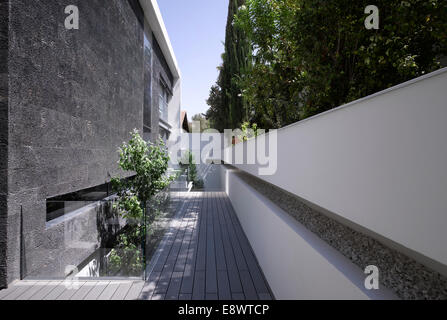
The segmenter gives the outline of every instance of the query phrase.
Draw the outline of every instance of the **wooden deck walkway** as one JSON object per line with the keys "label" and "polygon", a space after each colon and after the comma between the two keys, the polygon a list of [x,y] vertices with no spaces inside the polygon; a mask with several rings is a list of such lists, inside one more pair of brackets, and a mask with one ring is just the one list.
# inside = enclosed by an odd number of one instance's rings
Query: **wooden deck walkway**
{"label": "wooden deck walkway", "polygon": [[91,280],[85,281],[81,280],[77,281],[52,281],[37,280],[39,281],[23,280],[10,285],[8,289],[0,291],[0,300],[137,300],[145,283],[143,280],[125,280],[121,281],[117,280],[107,281],[103,280],[99,281]]}
{"label": "wooden deck walkway", "polygon": [[156,252],[148,268],[148,281],[77,281],[77,287],[66,281],[18,281],[6,290],[0,291],[0,299],[73,300],[161,300],[165,299],[196,300],[258,300],[268,300],[273,298],[271,292],[229,200],[224,192],[192,192],[183,194],[184,200]]}

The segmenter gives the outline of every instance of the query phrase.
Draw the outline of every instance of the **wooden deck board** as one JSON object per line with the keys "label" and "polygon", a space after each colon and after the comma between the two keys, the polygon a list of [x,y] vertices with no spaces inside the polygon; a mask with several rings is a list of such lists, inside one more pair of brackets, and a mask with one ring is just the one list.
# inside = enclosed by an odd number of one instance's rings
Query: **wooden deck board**
{"label": "wooden deck board", "polygon": [[218,284],[218,296],[220,300],[231,300],[231,293],[230,286],[228,278],[227,270],[219,270],[217,274]]}
{"label": "wooden deck board", "polygon": [[177,203],[174,218],[167,232],[163,238],[148,268],[148,280],[114,280],[76,281],[72,283],[63,281],[18,281],[5,290],[0,290],[0,299],[73,300],[160,300],[169,299],[192,300],[216,299],[227,300],[261,299],[270,301],[273,297],[256,258],[228,197],[224,192],[192,192],[179,195],[183,199]]}
{"label": "wooden deck board", "polygon": [[238,220],[230,202],[228,198],[224,199],[227,209],[230,214],[231,220],[236,231],[237,236],[243,253],[252,279],[255,287],[258,294],[269,294],[269,290],[266,284],[264,277],[254,254],[246,236]]}
{"label": "wooden deck board", "polygon": [[205,298],[205,288],[206,276],[205,271],[196,271],[194,280],[194,284],[192,296],[192,300],[204,300]]}
{"label": "wooden deck board", "polygon": [[131,288],[133,283],[131,282],[123,282],[125,283],[121,283],[118,288],[115,292],[111,299],[112,300],[125,300],[125,298],[127,295],[127,294]]}
{"label": "wooden deck board", "polygon": [[153,271],[150,275],[148,279],[143,287],[142,291],[141,291],[139,299],[144,300],[150,300],[152,297],[161,274],[161,272]]}
{"label": "wooden deck board", "polygon": [[29,300],[32,296],[38,292],[38,291],[43,290],[44,287],[50,283],[50,281],[36,281],[35,285],[21,295],[22,296],[17,297],[17,300]]}
{"label": "wooden deck board", "polygon": [[138,300],[139,297],[141,292],[142,292],[145,282],[144,284],[144,281],[134,281],[131,287],[124,300]]}
{"label": "wooden deck board", "polygon": [[97,281],[86,281],[82,287],[77,290],[75,294],[69,299],[71,300],[83,300],[88,294],[98,283]]}
{"label": "wooden deck board", "polygon": [[30,300],[44,300],[53,290],[57,288],[58,285],[62,283],[62,281],[51,281],[41,290],[40,290],[29,299]]}
{"label": "wooden deck board", "polygon": [[213,208],[213,199],[211,193],[207,192],[206,194],[207,200],[207,206],[206,208],[208,217],[206,226],[207,230],[207,237],[206,243],[207,247],[206,266],[206,293],[210,293],[217,294],[217,280],[216,259],[216,255],[214,233],[214,226],[215,212]]}
{"label": "wooden deck board", "polygon": [[226,264],[230,286],[231,292],[234,293],[242,293],[242,285],[240,279],[234,254],[228,232],[227,223],[223,214],[221,200],[220,202],[221,195],[219,195],[218,200],[218,213],[219,222],[222,233],[222,241],[224,249]]}
{"label": "wooden deck board", "polygon": [[222,197],[221,199],[227,221],[230,227],[230,234],[236,239],[233,239],[233,243],[238,243],[237,250],[241,252],[240,259],[238,266],[244,294],[247,299],[258,299],[260,293],[265,294],[270,292],[267,288],[266,282],[259,267],[256,259],[247,238],[244,233],[237,217],[228,198],[229,197]]}
{"label": "wooden deck board", "polygon": [[[171,252],[171,249],[177,237],[177,232],[178,234],[180,228],[178,227],[173,227],[168,230],[168,235],[166,239],[162,243],[163,249],[152,271],[158,272],[162,272],[166,264]],[[179,206],[178,210],[180,211],[176,213],[174,220],[178,223],[182,223],[178,220],[181,220],[183,216],[183,213],[189,205],[191,200],[192,192],[185,196],[183,205]]]}
{"label": "wooden deck board", "polygon": [[15,300],[28,290],[34,286],[36,282],[34,281],[29,281],[31,282],[18,283],[14,289],[9,291],[11,292],[10,293],[4,296],[3,300]]}
{"label": "wooden deck board", "polygon": [[107,286],[98,297],[97,300],[110,300],[118,289],[120,285],[121,284],[117,281],[110,281],[110,282]]}
{"label": "wooden deck board", "polygon": [[[200,219],[203,202],[203,197],[197,197],[195,215],[194,224],[195,222],[194,228],[191,239],[188,249],[184,272],[180,291],[181,293],[179,299],[182,299],[182,297],[189,297],[189,301],[192,297],[193,287],[195,270],[198,246]],[[183,296],[182,294],[188,294]]]}
{"label": "wooden deck board", "polygon": [[56,300],[70,300],[70,299],[85,283],[85,281],[76,281],[72,283],[67,283],[67,285],[66,289],[61,295],[56,298]]}
{"label": "wooden deck board", "polygon": [[0,299],[4,300],[5,298],[6,300],[7,295],[11,294],[13,291],[17,290],[17,286],[16,286],[13,284],[11,285],[6,289],[1,290],[0,293]]}
{"label": "wooden deck board", "polygon": [[170,283],[167,291],[166,298],[166,299],[173,300],[178,300],[179,298],[180,289],[183,275],[183,272],[174,272],[172,275]]}
{"label": "wooden deck board", "polygon": [[84,298],[84,300],[97,300],[101,294],[109,284],[111,282],[109,281],[101,281],[97,283],[97,284]]}
{"label": "wooden deck board", "polygon": [[183,294],[183,293],[179,295],[179,300],[191,300],[192,298],[192,294]]}
{"label": "wooden deck board", "polygon": [[195,271],[204,271],[206,266],[206,253],[207,248],[206,241],[207,238],[206,233],[206,229],[207,219],[208,213],[206,209],[207,203],[207,198],[202,194],[202,205],[200,215],[199,224],[198,228],[199,228],[198,244]]}

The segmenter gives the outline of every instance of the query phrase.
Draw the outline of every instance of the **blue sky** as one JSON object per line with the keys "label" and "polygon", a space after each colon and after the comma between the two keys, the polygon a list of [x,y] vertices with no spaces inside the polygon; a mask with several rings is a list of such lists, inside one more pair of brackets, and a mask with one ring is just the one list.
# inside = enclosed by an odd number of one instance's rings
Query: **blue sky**
{"label": "blue sky", "polygon": [[225,38],[225,31],[228,9],[228,0],[157,0],[182,74],[182,110],[187,110],[189,121],[194,114],[205,113],[208,108],[205,101],[208,97],[211,86],[215,83],[218,73],[217,68],[221,63],[221,55],[224,51],[223,42]]}

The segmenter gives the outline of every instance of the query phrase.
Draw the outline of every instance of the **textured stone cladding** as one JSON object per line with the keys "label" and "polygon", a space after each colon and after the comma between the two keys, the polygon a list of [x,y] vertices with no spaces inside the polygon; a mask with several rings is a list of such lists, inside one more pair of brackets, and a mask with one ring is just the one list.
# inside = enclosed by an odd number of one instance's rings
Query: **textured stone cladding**
{"label": "textured stone cladding", "polygon": [[8,41],[9,1],[4,0],[0,0],[0,289],[6,287],[7,283],[6,278],[7,258],[6,260],[7,244],[7,173],[8,151],[8,58]]}
{"label": "textured stone cladding", "polygon": [[[129,136],[129,132],[135,128],[142,131],[143,121],[143,25],[135,10],[135,4],[124,0],[20,0],[10,2],[10,21],[9,74],[10,78],[9,115],[9,173],[7,278],[8,282],[18,278],[20,271],[20,213],[23,208],[23,257],[24,275],[33,274],[43,266],[48,267],[45,252],[50,252],[54,256],[61,256],[63,262],[64,248],[59,242],[63,235],[54,233],[54,228],[46,228],[46,198],[102,184],[119,173],[117,166],[117,149]],[[64,23],[66,16],[64,10],[67,5],[76,5],[79,9],[79,30],[66,30]]]}
{"label": "textured stone cladding", "polygon": [[395,292],[397,296],[403,299],[447,299],[447,278],[440,274],[428,268],[411,258],[385,245],[369,236],[350,228],[310,207],[297,197],[279,188],[246,173],[238,172],[239,177],[278,206],[319,237],[337,250],[363,270],[367,265],[376,265],[380,271],[379,281],[387,288]]}

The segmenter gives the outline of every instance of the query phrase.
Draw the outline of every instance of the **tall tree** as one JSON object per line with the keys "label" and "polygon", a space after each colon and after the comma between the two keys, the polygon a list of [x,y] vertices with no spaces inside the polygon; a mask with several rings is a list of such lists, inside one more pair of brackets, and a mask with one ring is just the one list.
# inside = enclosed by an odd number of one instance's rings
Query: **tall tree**
{"label": "tall tree", "polygon": [[278,128],[390,87],[437,69],[444,65],[447,54],[447,0],[377,0],[372,3],[380,9],[380,29],[367,29],[364,24],[367,16],[364,12],[367,5],[371,4],[369,0],[262,0],[246,0],[245,8],[237,13],[236,24],[244,30],[253,48],[253,64],[249,72],[242,76],[242,92],[245,100],[254,110],[253,120],[264,129]]}
{"label": "tall tree", "polygon": [[240,84],[241,75],[249,69],[250,65],[251,46],[245,35],[244,30],[234,23],[234,19],[240,8],[245,4],[245,0],[230,0],[229,2],[225,42],[225,51],[222,57],[223,62],[220,68],[219,78],[216,85],[211,88],[210,97],[207,102],[211,106],[207,115],[214,127],[219,130],[226,128],[238,128],[247,117],[246,107],[245,109]]}
{"label": "tall tree", "polygon": [[[192,121],[199,122],[200,124],[200,132],[204,132],[206,130],[210,128],[209,121],[206,117],[206,114],[205,116],[201,114],[197,114],[192,117]],[[192,125],[192,123],[189,124]],[[191,130],[190,132],[192,132]]]}
{"label": "tall tree", "polygon": [[245,114],[244,105],[239,84],[240,75],[248,68],[248,60],[250,53],[250,46],[242,29],[234,23],[234,19],[239,9],[245,4],[245,0],[229,0],[229,6],[226,30],[225,51],[222,73],[223,72],[222,82],[224,93],[224,105],[228,108],[230,125],[233,128],[239,127],[243,121]]}
{"label": "tall tree", "polygon": [[222,65],[218,68],[219,70],[219,75],[216,84],[211,87],[209,97],[206,102],[210,107],[206,113],[206,118],[209,119],[211,127],[221,132],[226,128],[228,128],[228,116],[227,111],[224,105],[223,93],[222,86]]}

